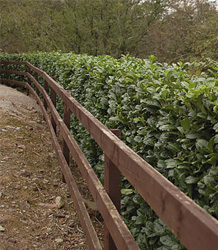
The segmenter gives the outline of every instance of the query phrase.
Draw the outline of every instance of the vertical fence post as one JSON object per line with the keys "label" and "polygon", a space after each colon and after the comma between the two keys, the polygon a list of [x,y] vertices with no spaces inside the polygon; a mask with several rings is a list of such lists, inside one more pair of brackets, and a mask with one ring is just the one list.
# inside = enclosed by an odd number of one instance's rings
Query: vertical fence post
{"label": "vertical fence post", "polygon": [[[8,70],[8,65],[5,61],[4,63],[4,65],[6,72]],[[8,75],[9,74],[5,73],[5,77],[7,81],[8,79]],[[8,84],[8,82],[5,83]]]}
{"label": "vertical fence post", "polygon": [[[51,100],[55,108],[56,108],[56,93],[51,87]],[[53,128],[56,134],[56,124],[54,119],[51,113],[51,121]]]}
{"label": "vertical fence post", "polygon": [[[31,82],[31,81],[29,77],[28,77],[27,81],[30,86]],[[27,71],[30,75],[30,68],[28,66]],[[29,89],[27,87],[27,96],[29,96]]]}
{"label": "vertical fence post", "polygon": [[[117,209],[119,213],[120,212],[121,196],[121,174],[117,167],[115,166],[105,154],[105,159],[104,178],[104,187],[109,196]],[[107,227],[105,225],[104,238],[104,249],[107,250],[115,250],[117,249]],[[114,133],[117,137],[121,139],[121,130],[117,129],[112,129],[111,132]]]}
{"label": "vertical fence post", "polygon": [[[63,120],[68,129],[70,129],[70,118],[71,112],[67,106],[68,105],[64,104],[64,115]],[[65,141],[63,139],[63,153],[66,160],[69,166],[70,158],[70,152],[68,147]],[[63,182],[66,182],[63,175],[62,174],[62,178]]]}
{"label": "vertical fence post", "polygon": [[[48,84],[46,80],[44,78],[44,88],[47,93],[48,93]],[[47,103],[44,97],[44,106],[47,111]]]}
{"label": "vertical fence post", "polygon": [[[38,74],[39,73],[35,72],[35,78],[38,83]],[[39,97],[40,92],[38,88],[36,86],[36,92]]]}

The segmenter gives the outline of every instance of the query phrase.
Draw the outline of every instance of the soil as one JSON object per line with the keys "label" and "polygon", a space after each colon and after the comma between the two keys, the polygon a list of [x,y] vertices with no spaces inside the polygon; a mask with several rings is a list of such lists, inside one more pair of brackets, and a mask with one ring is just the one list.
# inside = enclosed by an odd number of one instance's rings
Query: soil
{"label": "soil", "polygon": [[[39,249],[43,250],[62,249],[88,249],[74,206],[72,199],[70,197],[66,184],[62,182],[61,173],[52,145],[50,135],[47,127],[40,112],[35,100],[25,95],[14,89],[0,85],[0,250],[21,249]],[[100,236],[103,227],[100,220],[94,213],[93,218],[98,225],[97,226]],[[63,199],[64,206],[59,209],[55,199],[59,196]],[[85,189],[83,181],[78,177],[78,179],[84,191]]]}

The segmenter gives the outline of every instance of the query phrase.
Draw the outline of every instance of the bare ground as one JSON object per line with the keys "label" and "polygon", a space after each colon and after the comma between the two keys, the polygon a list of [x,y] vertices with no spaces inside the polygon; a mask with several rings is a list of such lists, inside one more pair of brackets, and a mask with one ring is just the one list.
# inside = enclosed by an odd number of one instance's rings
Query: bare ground
{"label": "bare ground", "polygon": [[[0,250],[21,249],[39,249],[43,250],[62,249],[88,249],[85,241],[84,234],[80,226],[78,219],[72,200],[69,195],[66,184],[61,182],[61,172],[52,146],[49,132],[36,103],[34,100],[13,89],[0,85]],[[58,208],[55,201],[58,196],[62,196],[64,203],[64,207]]]}

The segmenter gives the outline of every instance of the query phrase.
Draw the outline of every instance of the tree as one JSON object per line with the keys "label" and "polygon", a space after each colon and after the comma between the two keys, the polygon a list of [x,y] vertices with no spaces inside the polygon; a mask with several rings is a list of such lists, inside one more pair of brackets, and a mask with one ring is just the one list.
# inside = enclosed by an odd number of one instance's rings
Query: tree
{"label": "tree", "polygon": [[179,60],[186,61],[195,58],[209,57],[217,59],[218,42],[217,38],[218,30],[217,24],[218,18],[216,7],[207,1],[201,0],[195,0],[193,1],[176,1],[172,4],[170,6],[168,14],[158,21],[152,28],[144,39],[145,48],[148,48],[149,52],[156,55],[161,61],[168,61],[170,62]]}
{"label": "tree", "polygon": [[215,59],[217,58],[218,41],[217,10],[211,2],[204,0],[102,0],[52,0],[48,1],[26,0],[6,0],[1,2],[0,17],[0,47],[3,51],[20,53],[23,52],[61,50],[64,52],[72,51],[76,53],[85,53],[93,55],[108,54],[117,57],[128,53],[132,55],[144,58],[152,54],[157,56],[162,61],[190,60],[190,58],[201,58],[205,55]]}

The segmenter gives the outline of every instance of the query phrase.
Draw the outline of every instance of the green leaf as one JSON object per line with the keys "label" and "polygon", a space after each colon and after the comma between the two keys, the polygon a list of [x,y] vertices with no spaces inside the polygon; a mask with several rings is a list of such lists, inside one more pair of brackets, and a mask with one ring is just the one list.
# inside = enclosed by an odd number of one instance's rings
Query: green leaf
{"label": "green leaf", "polygon": [[125,195],[129,195],[133,193],[135,191],[132,189],[121,189],[121,194]]}
{"label": "green leaf", "polygon": [[196,139],[200,137],[200,135],[198,133],[191,131],[186,134],[186,138],[191,139]]}
{"label": "green leaf", "polygon": [[215,139],[215,137],[213,137],[209,140],[208,145],[208,147],[211,152],[213,152],[213,148]]}
{"label": "green leaf", "polygon": [[164,229],[163,225],[159,224],[156,220],[154,223],[154,231],[157,235],[161,235],[164,233],[165,227]]}
{"label": "green leaf", "polygon": [[216,134],[214,140],[214,144],[217,144],[218,142],[218,134]]}
{"label": "green leaf", "polygon": [[160,242],[164,245],[170,247],[171,247],[176,243],[174,242],[173,242],[170,236],[167,235],[165,236],[160,237]]}
{"label": "green leaf", "polygon": [[202,139],[198,139],[196,143],[196,147],[198,150],[202,150],[203,149],[208,148],[208,142],[206,140]]}
{"label": "green leaf", "polygon": [[117,117],[110,117],[109,120],[112,121],[119,121],[121,120]]}
{"label": "green leaf", "polygon": [[140,143],[142,142],[142,137],[138,136],[135,136],[134,139],[135,142]]}
{"label": "green leaf", "polygon": [[147,105],[156,107],[160,108],[160,105],[158,101],[154,100],[141,100],[141,102],[147,104]]}
{"label": "green leaf", "polygon": [[181,120],[181,126],[182,126],[184,130],[189,131],[190,129],[190,121],[187,116],[185,119]]}
{"label": "green leaf", "polygon": [[162,131],[171,131],[175,130],[176,127],[175,126],[166,124],[167,125],[163,125],[158,128]]}
{"label": "green leaf", "polygon": [[213,129],[216,131],[214,132],[218,132],[218,123],[216,123],[213,127]]}
{"label": "green leaf", "polygon": [[203,180],[206,185],[210,184],[213,180],[214,182],[214,178],[210,176],[204,176]]}
{"label": "green leaf", "polygon": [[167,105],[163,107],[163,109],[170,110],[174,110],[175,108],[175,106],[171,104],[169,105]]}
{"label": "green leaf", "polygon": [[180,144],[174,143],[170,143],[172,142],[168,143],[167,148],[174,153],[179,152],[181,149],[179,145]]}
{"label": "green leaf", "polygon": [[167,170],[168,169],[176,168],[177,166],[177,161],[173,159],[167,159],[169,160],[165,160]]}
{"label": "green leaf", "polygon": [[218,153],[213,153],[208,156],[210,157],[208,161],[208,162],[215,166],[216,166],[216,164],[218,160]]}
{"label": "green leaf", "polygon": [[161,95],[165,98],[168,96],[169,92],[169,91],[170,90],[166,89],[162,91]]}
{"label": "green leaf", "polygon": [[158,58],[153,55],[150,55],[149,58],[149,59],[153,64],[157,59]]}
{"label": "green leaf", "polygon": [[185,180],[186,183],[189,184],[193,184],[198,182],[199,180],[199,178],[198,177],[188,176]]}

